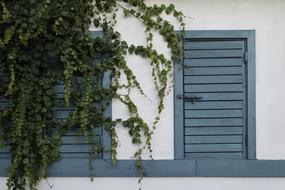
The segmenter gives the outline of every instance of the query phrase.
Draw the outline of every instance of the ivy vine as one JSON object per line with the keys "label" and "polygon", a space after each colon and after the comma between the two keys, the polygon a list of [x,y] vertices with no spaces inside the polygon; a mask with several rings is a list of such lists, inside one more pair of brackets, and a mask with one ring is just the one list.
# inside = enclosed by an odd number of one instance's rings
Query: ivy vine
{"label": "ivy vine", "polygon": [[[27,184],[31,190],[35,190],[40,181],[48,177],[48,166],[54,162],[60,159],[59,147],[62,143],[61,136],[73,128],[78,128],[79,132],[85,136],[86,141],[93,144],[90,157],[94,158],[97,153],[105,151],[96,135],[95,131],[98,126],[103,126],[105,130],[109,132],[112,140],[110,150],[112,157],[112,163],[116,165],[118,140],[116,133],[116,127],[120,122],[128,131],[132,141],[138,148],[134,156],[138,170],[143,176],[142,153],[145,149],[152,152],[151,143],[152,137],[164,108],[164,99],[169,89],[168,85],[172,70],[172,61],[180,57],[179,38],[170,22],[164,19],[162,15],[165,14],[174,16],[184,29],[184,17],[182,13],[176,10],[173,4],[167,5],[147,5],[144,0],[20,0],[14,1],[0,0],[0,76],[0,99],[7,99],[8,105],[0,107],[0,149],[9,146],[12,157],[8,177],[7,186],[8,190],[24,190]],[[152,126],[147,125],[139,114],[138,109],[130,95],[131,89],[136,88],[142,95],[146,96],[133,71],[129,68],[125,58],[129,54],[137,55],[148,59],[152,69],[152,75],[159,100],[157,107],[157,113]],[[133,17],[139,20],[144,24],[147,44],[143,46],[136,46],[123,41],[119,32],[115,30],[117,15],[120,9],[126,17]],[[102,113],[111,99],[118,99],[127,106],[129,113],[129,118],[125,120],[118,119],[114,121],[110,118],[104,117]],[[164,54],[158,53],[153,46],[153,34],[156,30],[164,39],[172,54],[171,60],[167,59]],[[74,107],[67,120],[62,120],[55,119],[54,108],[61,105]],[[101,85],[105,72],[111,72],[112,84],[108,88]],[[92,25],[101,29],[103,35],[94,39],[88,29]],[[61,102],[57,97],[55,87],[60,83],[64,84],[64,96]],[[123,74],[127,79],[127,84],[121,84],[120,79]],[[120,89],[125,89],[125,94],[118,93]]]}

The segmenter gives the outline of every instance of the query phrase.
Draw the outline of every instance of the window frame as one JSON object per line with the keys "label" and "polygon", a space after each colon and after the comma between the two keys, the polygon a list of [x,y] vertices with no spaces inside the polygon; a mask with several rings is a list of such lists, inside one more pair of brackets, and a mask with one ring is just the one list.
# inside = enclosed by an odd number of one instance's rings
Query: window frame
{"label": "window frame", "polygon": [[[185,160],[178,157],[176,151],[174,160],[143,160],[142,163],[144,167],[144,176],[147,177],[285,177],[285,160],[256,160],[255,155],[255,145],[248,148],[252,153],[249,160]],[[191,38],[200,37],[220,37],[224,38],[228,36],[226,35],[243,37],[248,39],[248,69],[252,72],[248,81],[248,101],[251,102],[251,110],[248,111],[249,124],[255,126],[255,42],[255,31],[251,30],[243,30],[241,31],[231,31],[229,35],[229,31],[187,31],[186,36],[191,34]],[[137,177],[141,175],[136,168],[134,160],[118,160],[117,165],[112,166],[111,158],[109,153],[104,153],[103,159],[96,160],[91,164],[95,170],[94,175],[98,177]],[[89,158],[64,158],[60,161],[56,162],[49,167],[49,177],[90,177],[89,162]],[[0,177],[7,177],[8,173],[7,169],[10,165],[10,159],[6,158],[0,158]],[[105,130],[103,133],[103,144],[110,147],[111,141],[110,137]],[[110,73],[106,73],[103,86],[108,87],[111,81]],[[248,135],[251,135],[251,143],[255,144],[255,127],[250,130]],[[111,103],[104,113],[107,116],[111,116],[112,112]],[[174,63],[174,72],[180,68],[181,64],[177,63]],[[101,34],[99,32],[91,32],[94,37]],[[175,144],[175,149],[176,149],[179,144]],[[177,131],[175,128],[175,135],[177,135]],[[175,120],[175,127],[177,124]]]}
{"label": "window frame", "polygon": [[[255,30],[195,30],[191,31],[186,31],[184,38],[199,39],[203,38],[218,39],[240,39],[245,40],[246,44],[246,51],[244,63],[246,67],[247,73],[245,77],[247,78],[247,86],[246,99],[247,103],[246,114],[246,123],[247,129],[246,133],[247,137],[247,159],[256,159],[256,117],[255,119],[256,111],[256,106],[255,99],[256,95],[255,88],[255,36]],[[184,128],[183,99],[176,98],[180,95],[183,95],[183,66],[184,58],[183,54],[182,54],[179,62],[174,63],[174,140],[174,156],[176,160],[184,159]],[[183,38],[181,41],[181,48],[184,40]]]}

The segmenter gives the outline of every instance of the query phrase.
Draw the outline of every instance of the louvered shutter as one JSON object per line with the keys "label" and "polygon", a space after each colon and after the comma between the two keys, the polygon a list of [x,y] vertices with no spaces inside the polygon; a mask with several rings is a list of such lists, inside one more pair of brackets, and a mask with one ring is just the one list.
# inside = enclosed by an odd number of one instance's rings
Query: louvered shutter
{"label": "louvered shutter", "polygon": [[[81,157],[89,157],[89,155],[90,149],[92,145],[85,142],[85,140],[84,136],[80,135],[79,134],[79,129],[71,129],[71,130],[67,132],[63,137],[62,135],[62,144],[60,148],[60,151],[62,158],[67,158],[74,157],[72,158]],[[69,115],[74,109],[71,105],[71,107],[65,107],[63,101],[64,84],[60,84],[56,86],[57,97],[57,101],[59,101],[63,103],[58,105],[54,110],[54,114],[56,118],[57,119],[62,120],[67,119]],[[97,127],[96,130],[97,138],[102,144],[102,139],[103,132],[102,127]],[[0,157],[9,157],[10,155],[9,150],[9,146],[5,149],[0,151]],[[0,106],[2,106],[2,107],[7,105],[7,101],[1,98],[0,102]],[[98,154],[97,157],[100,158],[102,157],[102,154]]]}
{"label": "louvered shutter", "polygon": [[[176,99],[183,99],[182,107],[179,113],[183,115],[183,134],[183,151],[184,159],[243,159],[247,157],[246,144],[247,139],[246,134],[246,109],[247,105],[246,96],[247,90],[246,83],[246,69],[245,65],[246,59],[246,40],[237,38],[192,38],[191,37],[184,39],[184,53],[182,73],[183,77],[175,77],[180,81],[183,94],[176,94]],[[179,108],[174,109],[179,110]]]}
{"label": "louvered shutter", "polygon": [[[62,138],[62,144],[59,150],[61,154],[62,158],[89,158],[90,148],[91,150],[92,144],[85,143],[85,137],[79,133],[79,129],[72,129],[66,133]],[[67,119],[69,115],[74,109],[72,106],[68,107],[64,106],[64,86],[63,82],[59,82],[55,89],[57,96],[57,100],[55,101],[62,102],[58,106],[54,108],[54,112],[56,119],[62,120]],[[108,147],[110,146],[110,138],[106,131],[104,131],[102,127],[97,127],[96,130],[97,139],[105,146]],[[9,145],[4,149],[0,150],[0,158],[10,158],[11,156],[9,150]],[[101,84],[104,88],[109,87],[110,83],[110,74],[106,73],[103,80]],[[7,76],[3,70],[0,74],[0,80],[8,80]],[[0,107],[6,106],[8,101],[0,97]],[[107,116],[111,116],[110,107],[107,107],[107,110],[103,114]],[[102,34],[100,33],[101,32],[93,32],[92,34],[94,38]],[[98,159],[103,158],[103,153],[101,153],[96,155]],[[107,159],[110,157],[108,153],[104,153],[104,158]]]}
{"label": "louvered shutter", "polygon": [[[70,129],[66,134],[66,135],[62,136],[62,144],[60,148],[60,151],[62,158],[77,157],[89,157],[89,153],[92,146],[92,145],[85,142],[85,138],[83,135],[79,135],[79,129]],[[74,111],[74,107],[68,108],[67,108],[63,106],[60,106],[56,108],[54,114],[56,118],[56,119],[63,120],[67,118],[72,111]],[[64,84],[60,84],[56,86],[56,90],[58,98],[63,102],[64,92]],[[102,143],[101,136],[102,138],[102,127],[97,127],[96,130],[97,139]],[[101,153],[97,155],[98,158],[102,158],[102,154]]]}

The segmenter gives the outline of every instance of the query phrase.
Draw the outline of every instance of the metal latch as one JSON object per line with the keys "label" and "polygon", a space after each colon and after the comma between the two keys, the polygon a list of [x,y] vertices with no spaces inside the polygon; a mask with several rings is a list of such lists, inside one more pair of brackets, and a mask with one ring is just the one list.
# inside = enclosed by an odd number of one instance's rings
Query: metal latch
{"label": "metal latch", "polygon": [[193,96],[189,96],[177,95],[178,100],[179,99],[182,99],[186,102],[191,102],[193,104],[199,100],[203,99],[202,98],[202,97]]}

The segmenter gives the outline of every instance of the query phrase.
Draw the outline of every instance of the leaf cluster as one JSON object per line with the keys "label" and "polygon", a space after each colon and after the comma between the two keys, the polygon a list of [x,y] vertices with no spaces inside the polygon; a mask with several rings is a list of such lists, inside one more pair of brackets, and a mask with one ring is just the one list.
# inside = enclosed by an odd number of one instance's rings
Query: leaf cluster
{"label": "leaf cluster", "polygon": [[[143,172],[141,157],[143,150],[148,149],[151,153],[151,139],[164,107],[163,102],[167,92],[172,69],[172,61],[180,57],[179,38],[172,24],[161,17],[163,13],[175,16],[184,28],[183,14],[175,9],[174,5],[157,5],[149,6],[142,0],[20,0],[14,1],[0,0],[0,100],[5,103],[0,104],[0,149],[8,147],[11,153],[11,160],[12,164],[9,170],[7,186],[9,190],[24,190],[28,184],[31,190],[36,189],[38,183],[48,176],[48,166],[61,158],[59,148],[62,142],[61,137],[70,130],[76,128],[80,134],[85,136],[86,142],[91,143],[90,158],[95,158],[97,153],[110,149],[112,156],[113,164],[116,164],[118,140],[116,133],[117,124],[121,123],[128,130],[133,144],[137,145],[138,149],[134,156],[137,160],[136,165],[142,176]],[[152,69],[152,73],[159,100],[157,107],[157,113],[152,126],[148,126],[139,114],[138,109],[130,95],[132,89],[137,89],[142,95],[146,96],[133,71],[129,68],[125,58],[129,54],[134,54],[148,59]],[[145,46],[135,46],[123,41],[119,32],[115,30],[116,17],[120,8],[126,17],[133,17],[139,20],[144,24],[147,43]],[[114,121],[102,114],[112,99],[117,99],[126,105],[129,111],[130,117],[123,121],[119,119]],[[172,60],[168,60],[163,54],[159,54],[153,47],[153,31],[157,31],[165,40],[172,53]],[[112,140],[111,147],[102,147],[101,142],[97,139],[95,131],[100,126],[110,133]],[[56,116],[55,112],[57,108],[63,106],[73,108],[67,120],[59,120]],[[93,38],[89,28],[91,24],[102,29],[101,37]],[[110,87],[106,87],[102,83],[106,72],[111,72],[112,83]],[[120,79],[123,74],[127,79],[127,84],[121,84]],[[63,95],[58,90],[58,86],[65,86]],[[118,92],[123,89],[126,91],[125,95]]]}

